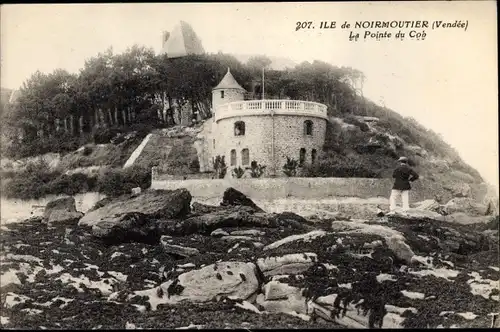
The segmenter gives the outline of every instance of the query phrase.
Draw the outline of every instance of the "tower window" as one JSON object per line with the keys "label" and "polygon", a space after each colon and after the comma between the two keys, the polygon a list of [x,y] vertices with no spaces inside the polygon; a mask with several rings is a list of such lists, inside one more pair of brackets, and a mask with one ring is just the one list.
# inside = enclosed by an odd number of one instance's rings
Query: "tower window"
{"label": "tower window", "polygon": [[249,165],[250,161],[249,153],[249,149],[246,148],[242,150],[242,165]]}
{"label": "tower window", "polygon": [[224,99],[224,91],[219,92],[221,93],[221,99]]}
{"label": "tower window", "polygon": [[235,122],[234,127],[234,132],[235,136],[241,136],[245,135],[245,123],[242,121],[237,121],[239,122]]}
{"label": "tower window", "polygon": [[213,147],[215,150],[215,139],[213,139]]}
{"label": "tower window", "polygon": [[306,150],[305,148],[301,148],[300,150],[299,165],[299,166],[303,166],[304,163],[306,158]]}
{"label": "tower window", "polygon": [[308,120],[304,121],[304,134],[307,135],[311,136],[313,131],[313,122],[311,120]]}
{"label": "tower window", "polygon": [[231,149],[230,158],[230,164],[231,166],[235,166],[236,164],[236,151],[234,148],[232,151]]}
{"label": "tower window", "polygon": [[311,153],[311,163],[315,163],[316,159],[317,151],[316,149],[313,149]]}

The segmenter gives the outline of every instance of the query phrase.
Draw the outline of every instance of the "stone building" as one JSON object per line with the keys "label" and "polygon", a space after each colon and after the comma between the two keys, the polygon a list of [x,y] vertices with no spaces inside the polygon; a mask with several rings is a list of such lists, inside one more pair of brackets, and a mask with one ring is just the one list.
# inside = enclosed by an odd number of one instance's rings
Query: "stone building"
{"label": "stone building", "polygon": [[187,22],[181,21],[173,28],[172,33],[165,31],[163,33],[161,54],[166,54],[168,58],[175,58],[195,54],[204,54],[205,52],[201,41],[192,28]]}
{"label": "stone building", "polygon": [[306,101],[265,99],[257,100],[245,100],[246,92],[234,78],[228,68],[227,73],[218,85],[213,88],[212,95],[213,118],[210,128],[206,137],[209,154],[213,160],[216,156],[224,156],[230,175],[232,169],[237,167],[248,168],[253,161],[266,166],[265,176],[283,176],[283,165],[287,162],[287,157],[295,159],[302,165],[315,162],[322,150],[325,138],[327,118],[327,106],[319,103]]}

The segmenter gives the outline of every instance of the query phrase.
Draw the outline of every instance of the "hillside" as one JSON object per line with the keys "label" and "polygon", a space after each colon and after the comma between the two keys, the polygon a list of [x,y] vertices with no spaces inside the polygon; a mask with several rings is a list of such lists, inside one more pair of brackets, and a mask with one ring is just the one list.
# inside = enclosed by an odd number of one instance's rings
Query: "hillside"
{"label": "hillside", "polygon": [[[155,55],[149,50],[135,46],[122,54],[103,53],[87,61],[81,73],[77,77],[58,69],[51,74],[35,73],[21,91],[18,103],[2,123],[25,134],[22,139],[14,136],[8,146],[2,145],[3,156],[18,159],[46,153],[58,153],[61,160],[59,174],[80,168],[99,167],[120,169],[144,137],[151,132],[157,135],[134,164],[145,176],[151,166],[161,165],[168,174],[191,177],[200,176],[193,173],[197,166],[196,150],[193,146],[197,130],[169,136],[168,131],[179,131],[180,113],[186,112],[189,117],[195,108],[202,122],[211,120],[211,88],[217,84],[229,66],[236,80],[248,90],[260,75],[257,64],[273,62],[271,58],[260,57],[249,66],[242,63],[234,56],[224,54],[196,55],[170,59]],[[356,94],[354,87],[364,80],[364,74],[354,68],[338,67],[319,61],[301,63],[287,70],[270,70],[266,75],[266,94],[270,97],[317,101],[327,105],[329,118],[323,152],[314,165],[307,165],[298,172],[301,177],[358,177],[381,178],[389,177],[398,157],[404,154],[429,185],[437,187],[436,197],[445,201],[456,195],[471,195],[482,200],[487,190],[479,173],[463,161],[455,150],[448,145],[439,135],[425,128],[413,119],[403,117],[395,111],[380,106]],[[169,106],[175,110],[175,115],[158,115]],[[119,85],[128,86],[128,90],[113,89]],[[31,111],[37,109],[46,116],[41,117]],[[105,61],[112,66],[103,67]],[[63,89],[53,86],[70,86]],[[144,60],[151,64],[144,67]]]}

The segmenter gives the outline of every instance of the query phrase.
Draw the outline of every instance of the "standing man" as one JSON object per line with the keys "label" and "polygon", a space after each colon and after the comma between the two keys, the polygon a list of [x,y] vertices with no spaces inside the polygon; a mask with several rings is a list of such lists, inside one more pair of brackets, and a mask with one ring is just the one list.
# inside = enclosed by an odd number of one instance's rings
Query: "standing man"
{"label": "standing man", "polygon": [[410,182],[417,180],[419,176],[408,164],[408,159],[405,157],[401,157],[398,159],[399,165],[394,171],[393,174],[393,178],[395,179],[390,198],[390,210],[391,212],[395,210],[397,205],[396,201],[400,195],[402,199],[403,210],[409,210],[409,192],[411,188]]}

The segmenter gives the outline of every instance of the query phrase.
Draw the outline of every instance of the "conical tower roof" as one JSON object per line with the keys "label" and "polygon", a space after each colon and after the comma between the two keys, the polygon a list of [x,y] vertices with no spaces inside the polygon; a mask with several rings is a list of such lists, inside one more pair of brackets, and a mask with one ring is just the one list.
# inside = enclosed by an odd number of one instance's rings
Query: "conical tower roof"
{"label": "conical tower roof", "polygon": [[173,58],[180,57],[193,54],[204,54],[205,52],[200,39],[198,37],[191,26],[187,23],[181,20],[180,23],[176,25],[171,33],[165,32],[163,34],[163,42],[161,54],[166,54],[168,58]]}
{"label": "conical tower roof", "polygon": [[236,89],[244,91],[247,91],[242,87],[240,86],[231,73],[229,67],[228,70],[226,74],[220,82],[213,90],[222,89]]}

